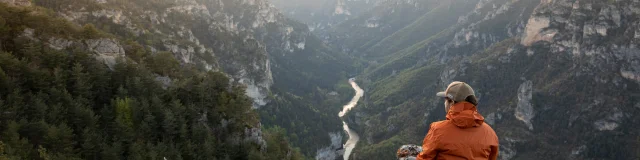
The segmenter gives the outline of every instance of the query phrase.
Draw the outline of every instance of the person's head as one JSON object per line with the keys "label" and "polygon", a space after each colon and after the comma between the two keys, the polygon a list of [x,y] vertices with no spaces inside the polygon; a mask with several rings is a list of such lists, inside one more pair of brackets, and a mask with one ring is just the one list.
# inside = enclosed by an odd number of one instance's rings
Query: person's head
{"label": "person's head", "polygon": [[436,95],[445,99],[445,112],[449,112],[448,111],[453,104],[461,102],[468,102],[474,104],[472,105],[476,105],[478,104],[477,99],[475,96],[474,91],[469,85],[463,82],[456,81],[449,84],[449,85],[445,91],[439,92]]}

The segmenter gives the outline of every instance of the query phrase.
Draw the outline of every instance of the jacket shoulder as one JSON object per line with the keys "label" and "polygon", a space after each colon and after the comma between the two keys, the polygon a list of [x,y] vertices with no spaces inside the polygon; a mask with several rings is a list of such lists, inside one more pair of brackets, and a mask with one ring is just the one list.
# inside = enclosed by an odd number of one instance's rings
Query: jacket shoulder
{"label": "jacket shoulder", "polygon": [[489,136],[494,137],[492,138],[496,141],[498,141],[498,139],[497,135],[495,131],[491,126],[486,123],[483,123],[482,127]]}
{"label": "jacket shoulder", "polygon": [[436,129],[444,127],[447,122],[447,120],[441,120],[443,121],[439,121],[431,123],[430,128],[431,129]]}

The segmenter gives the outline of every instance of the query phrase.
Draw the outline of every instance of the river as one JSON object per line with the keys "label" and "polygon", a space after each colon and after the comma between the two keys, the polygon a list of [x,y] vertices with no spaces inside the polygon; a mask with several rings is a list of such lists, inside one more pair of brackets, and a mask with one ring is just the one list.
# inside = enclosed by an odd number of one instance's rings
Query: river
{"label": "river", "polygon": [[[344,160],[348,160],[349,157],[352,151],[355,147],[359,140],[359,136],[354,130],[350,129],[347,123],[343,121],[343,128],[348,135],[350,137],[344,145],[345,150],[344,155]],[[342,117],[347,113],[353,108],[356,107],[357,103],[361,97],[362,97],[364,92],[355,82],[355,78],[350,78],[349,82],[356,93],[349,103],[343,106],[343,110],[338,113],[339,117]]]}

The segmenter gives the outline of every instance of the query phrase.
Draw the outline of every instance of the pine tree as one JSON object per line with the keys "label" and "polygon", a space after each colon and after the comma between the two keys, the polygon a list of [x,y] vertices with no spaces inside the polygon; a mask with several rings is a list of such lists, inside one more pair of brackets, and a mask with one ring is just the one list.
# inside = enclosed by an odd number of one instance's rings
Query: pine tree
{"label": "pine tree", "polygon": [[[5,91],[10,91],[10,86],[11,88],[12,84],[9,77],[2,68],[0,65],[0,90]],[[1,92],[0,95],[2,94]]]}
{"label": "pine tree", "polygon": [[145,147],[143,143],[139,141],[136,141],[136,142],[130,145],[128,151],[129,154],[127,159],[132,160],[142,160],[146,159],[147,155],[147,154],[144,147]]}
{"label": "pine tree", "polygon": [[32,146],[27,139],[20,137],[19,131],[21,124],[14,121],[8,121],[6,128],[1,134],[0,138],[5,144],[4,150],[5,154],[9,157],[13,157],[22,159],[23,158],[28,159],[31,155],[33,153]]}
{"label": "pine tree", "polygon": [[113,142],[111,145],[105,144],[101,147],[103,149],[100,157],[103,159],[122,159],[122,157],[124,153],[123,147],[121,142]]}
{"label": "pine tree", "polygon": [[4,104],[1,109],[2,109],[2,114],[4,118],[8,119],[15,120],[18,114],[18,111],[24,106],[25,106],[24,102],[24,98],[21,92],[22,92],[20,88],[16,88],[10,94],[6,96],[6,99]]}
{"label": "pine tree", "polygon": [[32,62],[40,63],[41,61],[40,57],[42,54],[42,50],[41,45],[35,42],[31,42],[23,45],[21,50],[20,51],[19,57],[28,59],[29,60]]}
{"label": "pine tree", "polygon": [[164,118],[162,122],[162,130],[164,134],[163,136],[165,140],[173,140],[173,138],[177,133],[177,129],[176,118],[175,118],[173,113],[169,110],[166,110],[164,113]]}
{"label": "pine tree", "polygon": [[10,158],[5,152],[5,148],[4,150],[5,146],[4,144],[1,140],[0,143],[0,160],[9,160],[13,158]]}
{"label": "pine tree", "polygon": [[[10,30],[10,27],[6,25],[6,20],[4,18],[0,17],[0,39],[6,39],[9,34]],[[4,50],[2,46],[3,46],[0,42],[0,51]]]}
{"label": "pine tree", "polygon": [[92,87],[92,83],[91,85],[90,80],[89,74],[84,71],[84,67],[79,63],[75,63],[73,66],[71,74],[71,80],[73,84],[72,94],[78,98],[75,99],[84,98],[89,98],[93,97],[91,91]]}
{"label": "pine tree", "polygon": [[115,100],[114,108],[115,108],[116,117],[116,121],[124,126],[129,127],[133,127],[132,114],[132,105],[133,101],[131,99],[127,98],[121,99],[119,98]]}
{"label": "pine tree", "polygon": [[95,130],[88,128],[87,128],[82,131],[82,139],[81,150],[80,154],[83,159],[98,159],[100,151],[100,145],[103,141],[99,134]]}
{"label": "pine tree", "polygon": [[75,149],[76,141],[74,141],[74,137],[73,130],[65,124],[61,124],[57,126],[50,126],[44,138],[44,143],[46,147],[50,151],[54,153],[58,153],[67,155],[71,155],[75,153]]}
{"label": "pine tree", "polygon": [[83,26],[83,29],[82,34],[84,38],[89,39],[93,39],[100,38],[101,34],[96,27],[92,24],[87,24]]}
{"label": "pine tree", "polygon": [[48,107],[43,100],[47,96],[43,93],[39,93],[36,95],[28,94],[25,96],[30,97],[31,97],[27,105],[25,105],[23,110],[21,111],[25,113],[20,117],[23,117],[30,121],[39,121],[44,120]]}
{"label": "pine tree", "polygon": [[139,136],[146,137],[146,139],[151,140],[156,140],[157,138],[157,132],[156,128],[158,127],[157,124],[155,116],[152,116],[154,115],[147,111],[145,113],[142,121],[141,121],[139,126],[137,130],[138,130]]}

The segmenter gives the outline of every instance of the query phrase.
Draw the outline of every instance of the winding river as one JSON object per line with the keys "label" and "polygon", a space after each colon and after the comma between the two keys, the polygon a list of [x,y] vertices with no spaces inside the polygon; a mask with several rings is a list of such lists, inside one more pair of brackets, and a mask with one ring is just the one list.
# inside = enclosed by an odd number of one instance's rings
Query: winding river
{"label": "winding river", "polygon": [[[349,157],[352,151],[355,147],[359,140],[359,136],[354,130],[350,129],[347,123],[343,121],[343,128],[347,134],[348,134],[349,138],[345,144],[343,145],[345,149],[344,156],[344,160],[348,160]],[[355,82],[355,78],[350,78],[349,82],[356,93],[352,99],[349,103],[343,106],[343,110],[338,113],[339,117],[342,117],[357,105],[358,100],[362,97],[364,92]]]}

